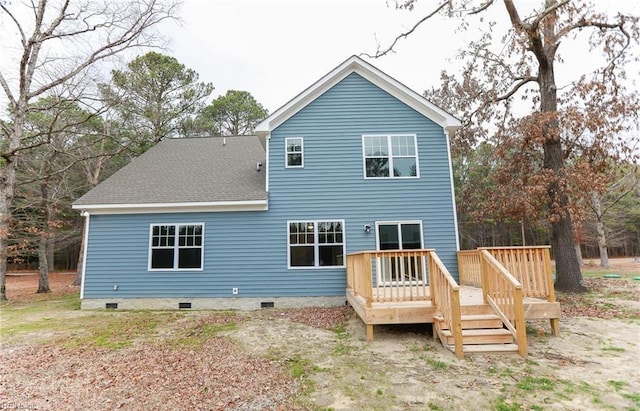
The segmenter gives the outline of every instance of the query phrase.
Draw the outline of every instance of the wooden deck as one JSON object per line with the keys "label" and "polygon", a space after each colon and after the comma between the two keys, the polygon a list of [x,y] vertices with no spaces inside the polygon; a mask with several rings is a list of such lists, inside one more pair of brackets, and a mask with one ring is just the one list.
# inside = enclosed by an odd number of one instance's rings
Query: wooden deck
{"label": "wooden deck", "polygon": [[[417,299],[413,300],[378,302],[372,302],[371,307],[367,307],[365,298],[361,295],[356,295],[352,289],[347,289],[347,300],[359,316],[367,324],[403,324],[434,323],[434,318],[438,313],[438,308],[433,305],[430,299],[426,300]],[[560,302],[550,302],[544,299],[531,297],[524,297],[523,301],[525,317],[526,320],[548,320],[560,318],[561,311]],[[474,286],[460,286],[460,292],[461,308],[462,314],[472,315],[484,310],[482,289]]]}
{"label": "wooden deck", "polygon": [[553,335],[559,334],[560,304],[555,301],[551,276],[548,247],[517,247],[513,248],[489,248],[459,252],[460,286],[431,249],[418,250],[366,251],[347,255],[347,300],[366,325],[368,340],[372,340],[374,324],[434,323],[434,334],[460,358],[467,352],[517,351],[523,357],[527,355],[525,320],[550,320]]}

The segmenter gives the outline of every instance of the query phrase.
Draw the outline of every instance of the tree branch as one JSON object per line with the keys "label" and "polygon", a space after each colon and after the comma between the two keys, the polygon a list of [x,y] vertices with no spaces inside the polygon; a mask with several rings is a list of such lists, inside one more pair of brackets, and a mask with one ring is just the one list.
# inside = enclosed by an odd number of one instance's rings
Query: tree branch
{"label": "tree branch", "polygon": [[[360,56],[365,56],[371,58],[378,58],[388,54],[393,51],[396,44],[402,39],[407,37],[413,33],[421,24],[435,15],[447,6],[451,7],[451,0],[446,0],[441,4],[429,14],[421,19],[409,30],[397,36],[389,47],[382,51],[380,51],[379,47],[374,55],[367,53],[360,53]],[[491,2],[494,0],[490,0]]]}
{"label": "tree branch", "polygon": [[527,77],[515,78],[519,80],[507,93],[500,96],[496,97],[491,100],[492,103],[503,101],[508,99],[512,96],[521,88],[525,85],[531,82],[537,82],[539,77],[533,76],[525,76]]}
{"label": "tree branch", "polygon": [[537,30],[540,23],[546,16],[555,12],[560,8],[564,6],[570,2],[570,0],[564,0],[560,2],[552,5],[543,11],[533,20],[527,25],[532,29]]}
{"label": "tree branch", "polygon": [[20,34],[21,40],[23,47],[26,46],[27,39],[22,27],[18,21],[12,13],[5,7],[5,3],[1,2],[0,3],[0,9],[2,9],[11,19],[15,24]]}

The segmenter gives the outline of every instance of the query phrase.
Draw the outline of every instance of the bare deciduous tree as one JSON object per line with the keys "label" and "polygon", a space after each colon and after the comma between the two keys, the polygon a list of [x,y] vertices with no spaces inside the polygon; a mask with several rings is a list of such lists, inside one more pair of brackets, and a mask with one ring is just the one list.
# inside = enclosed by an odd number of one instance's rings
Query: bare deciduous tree
{"label": "bare deciduous tree", "polygon": [[154,29],[159,23],[175,17],[179,4],[174,0],[141,0],[134,2],[119,0],[77,0],[14,2],[0,1],[0,18],[6,28],[11,27],[16,36],[3,36],[3,49],[18,49],[20,55],[0,72],[0,85],[9,104],[10,122],[3,124],[3,133],[7,137],[0,147],[0,300],[6,300],[6,276],[10,213],[15,190],[17,165],[23,152],[45,143],[24,141],[24,126],[31,102],[47,95],[58,86],[72,81],[100,62],[133,48],[155,46],[159,39]]}

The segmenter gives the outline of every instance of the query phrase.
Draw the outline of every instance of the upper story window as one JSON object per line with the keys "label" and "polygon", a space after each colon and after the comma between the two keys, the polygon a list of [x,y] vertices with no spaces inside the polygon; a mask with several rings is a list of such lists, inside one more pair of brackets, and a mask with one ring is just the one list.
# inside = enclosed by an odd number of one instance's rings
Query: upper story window
{"label": "upper story window", "polygon": [[149,270],[201,270],[203,267],[203,224],[151,224],[151,232],[149,256]]}
{"label": "upper story window", "polygon": [[418,169],[416,135],[364,135],[363,140],[364,170],[365,178],[403,178],[418,177]]}
{"label": "upper story window", "polygon": [[286,168],[295,167],[303,167],[303,137],[298,137],[294,138],[285,138],[286,154]]}

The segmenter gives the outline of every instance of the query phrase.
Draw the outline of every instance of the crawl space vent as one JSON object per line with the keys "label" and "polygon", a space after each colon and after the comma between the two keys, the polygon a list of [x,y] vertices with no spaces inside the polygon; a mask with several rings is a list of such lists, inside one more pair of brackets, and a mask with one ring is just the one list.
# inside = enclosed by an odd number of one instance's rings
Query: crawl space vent
{"label": "crawl space vent", "polygon": [[192,303],[190,302],[180,302],[179,305],[179,309],[191,309],[192,307]]}
{"label": "crawl space vent", "polygon": [[274,308],[274,302],[261,302],[261,308]]}
{"label": "crawl space vent", "polygon": [[105,306],[106,309],[117,309],[118,307],[118,303],[106,303]]}

